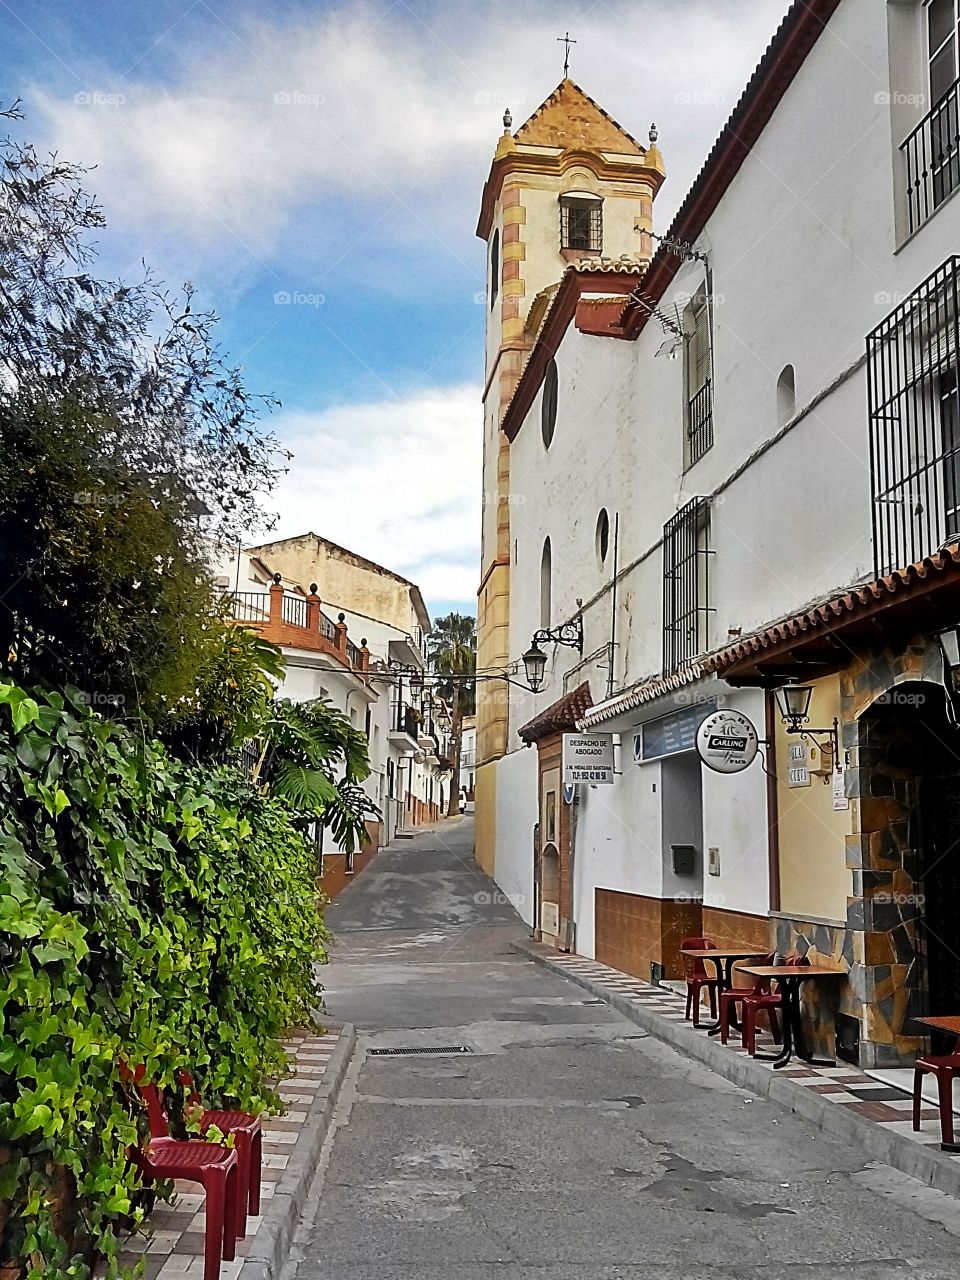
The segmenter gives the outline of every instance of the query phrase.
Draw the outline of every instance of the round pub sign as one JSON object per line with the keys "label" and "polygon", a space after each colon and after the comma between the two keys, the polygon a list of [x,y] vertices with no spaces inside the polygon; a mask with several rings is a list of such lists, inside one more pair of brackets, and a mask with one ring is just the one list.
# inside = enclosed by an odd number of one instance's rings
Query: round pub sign
{"label": "round pub sign", "polygon": [[758,734],[753,724],[745,715],[733,710],[721,709],[708,715],[699,726],[696,738],[696,748],[701,761],[715,772],[734,773],[744,770],[753,762],[758,750]]}

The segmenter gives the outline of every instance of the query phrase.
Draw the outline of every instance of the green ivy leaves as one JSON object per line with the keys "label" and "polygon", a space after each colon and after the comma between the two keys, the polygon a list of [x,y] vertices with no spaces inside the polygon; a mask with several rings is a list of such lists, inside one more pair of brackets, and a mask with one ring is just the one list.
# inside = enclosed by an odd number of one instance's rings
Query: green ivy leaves
{"label": "green ivy leaves", "polygon": [[86,1280],[97,1252],[106,1259],[106,1276],[117,1276],[119,1239],[142,1215],[143,1199],[127,1149],[144,1136],[140,1108],[120,1079],[119,1062],[144,1063],[148,1075],[172,1090],[178,1069],[188,1066],[209,1102],[257,1110],[280,1105],[266,1081],[283,1075],[287,1063],[279,1038],[290,1026],[308,1024],[321,1001],[315,963],[324,960],[324,931],[315,888],[315,853],[293,823],[289,804],[249,784],[236,769],[189,767],[96,715],[70,693],[62,696],[0,683],[0,1109],[0,1267],[16,1264],[24,1280]]}

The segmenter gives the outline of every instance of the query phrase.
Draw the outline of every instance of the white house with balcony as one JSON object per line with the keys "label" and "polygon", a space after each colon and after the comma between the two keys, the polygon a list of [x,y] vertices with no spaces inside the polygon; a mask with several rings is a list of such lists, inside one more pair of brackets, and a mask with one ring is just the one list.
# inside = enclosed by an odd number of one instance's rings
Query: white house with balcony
{"label": "white house with balcony", "polygon": [[[960,16],[956,1],[804,0],[792,5],[669,228],[654,236],[655,252],[620,256],[618,243],[564,264],[562,224],[556,224],[556,286],[545,305],[528,300],[523,368],[498,423],[509,561],[508,661],[520,679],[536,632],[547,665],[538,695],[509,688],[507,750],[496,762],[494,875],[544,940],[650,979],[679,974],[679,942],[694,935],[839,961],[850,973],[839,988],[810,984],[816,1035],[867,1067],[907,1062],[922,1042],[914,1015],[953,1012],[960,997],[960,940],[951,906],[960,891],[954,815],[960,810],[960,736],[953,676],[960,661],[960,400],[960,200]],[[694,748],[703,717],[723,707],[746,715],[764,744],[753,765],[733,775],[711,771]],[[561,736],[573,730],[613,735],[613,782],[563,791]],[[569,150],[586,167],[575,116],[570,117]],[[545,226],[521,229],[543,249]],[[659,122],[669,171],[669,120]]]}
{"label": "white house with balcony", "polygon": [[279,694],[297,701],[325,698],[368,736],[372,773],[363,786],[381,813],[381,821],[367,824],[373,850],[392,841],[397,833],[439,819],[449,787],[448,728],[440,709],[425,708],[423,675],[430,620],[418,588],[402,577],[313,534],[255,547],[226,550],[218,557],[214,582],[230,601],[230,611],[237,621],[252,625],[282,648],[287,665]]}

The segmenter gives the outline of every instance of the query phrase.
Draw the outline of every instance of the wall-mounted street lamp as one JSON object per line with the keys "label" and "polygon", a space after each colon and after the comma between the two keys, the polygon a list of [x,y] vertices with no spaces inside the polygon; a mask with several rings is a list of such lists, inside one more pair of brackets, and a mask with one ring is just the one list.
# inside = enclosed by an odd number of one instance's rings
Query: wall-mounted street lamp
{"label": "wall-mounted street lamp", "polygon": [[[776,690],[776,698],[782,721],[788,734],[798,734],[809,739],[815,743],[823,754],[830,752],[831,769],[836,767],[839,759],[839,740],[838,721],[835,717],[831,727],[812,727],[808,725],[810,704],[813,693],[813,687],[796,684],[788,684]],[[818,740],[817,735],[827,735],[829,741],[826,745]]]}
{"label": "wall-mounted street lamp", "polygon": [[546,643],[555,643],[574,648],[583,656],[583,626],[582,615],[578,615],[573,622],[565,623],[553,629],[539,629],[533,636],[530,648],[522,657],[529,688],[535,693],[541,689],[544,681],[547,657],[539,645]]}

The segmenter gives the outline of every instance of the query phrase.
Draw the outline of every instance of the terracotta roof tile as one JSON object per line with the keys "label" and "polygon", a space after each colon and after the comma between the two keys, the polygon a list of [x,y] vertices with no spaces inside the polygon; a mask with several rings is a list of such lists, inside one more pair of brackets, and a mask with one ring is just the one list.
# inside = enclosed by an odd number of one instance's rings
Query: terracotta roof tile
{"label": "terracotta roof tile", "polygon": [[585,682],[563,696],[521,727],[518,732],[523,741],[529,744],[556,733],[574,730],[580,720],[592,705],[592,699],[589,683]]}
{"label": "terracotta roof tile", "polygon": [[960,545],[954,544],[882,578],[856,586],[812,605],[801,613],[785,618],[736,641],[702,660],[705,672],[720,672],[747,658],[783,644],[793,638],[828,628],[834,629],[838,619],[854,621],[858,616],[874,611],[878,603],[893,597],[908,598],[920,585],[935,575],[945,578],[960,573]]}

